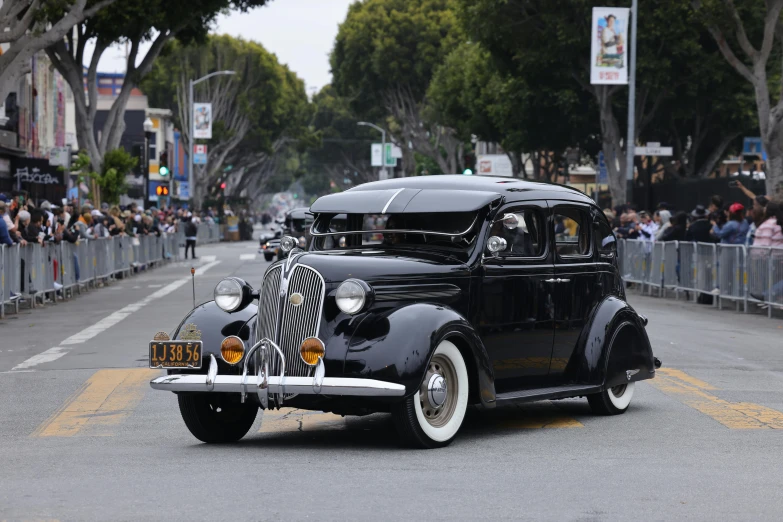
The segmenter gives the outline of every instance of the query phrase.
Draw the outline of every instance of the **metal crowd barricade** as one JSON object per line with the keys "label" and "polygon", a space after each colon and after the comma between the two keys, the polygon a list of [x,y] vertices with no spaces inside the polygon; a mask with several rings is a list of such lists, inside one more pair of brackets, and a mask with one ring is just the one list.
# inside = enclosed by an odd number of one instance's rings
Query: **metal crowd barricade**
{"label": "metal crowd barricade", "polygon": [[663,296],[665,270],[664,261],[664,243],[657,242],[647,246],[651,251],[650,257],[649,282],[650,295],[653,287],[658,288],[659,295]]}
{"label": "metal crowd barricade", "polygon": [[39,244],[29,244],[20,248],[21,268],[21,293],[29,298],[31,306],[35,307],[37,300],[40,296],[43,303],[45,291],[54,289],[46,287],[46,276],[47,268],[46,257],[44,247]]}
{"label": "metal crowd barricade", "polygon": [[83,239],[79,239],[76,246],[77,257],[80,271],[80,282],[84,282],[88,284],[95,281],[95,266],[93,262],[94,258],[92,254],[93,245],[92,244],[93,240]]}
{"label": "metal crowd barricade", "polygon": [[680,281],[680,274],[681,270],[679,252],[680,243],[677,241],[660,243],[663,249],[663,289],[675,290],[679,287]]}
{"label": "metal crowd barricade", "polygon": [[625,281],[644,285],[649,282],[650,272],[650,255],[651,251],[649,242],[636,240],[625,240],[625,251],[626,261],[622,276]]}
{"label": "metal crowd barricade", "polygon": [[13,306],[17,314],[21,295],[21,246],[17,244],[12,246],[7,246],[3,245],[2,258],[2,291],[4,295],[3,300],[3,305],[1,309],[0,315],[4,316],[6,306]]}
{"label": "metal crowd barricade", "polygon": [[717,257],[719,298],[718,306],[720,307],[723,300],[735,301],[738,310],[741,303],[746,301],[745,284],[745,270],[746,248],[744,245],[717,245],[718,259]]}
{"label": "metal crowd barricade", "polygon": [[771,313],[772,307],[783,307],[783,248],[770,248],[770,255],[769,280],[768,286],[767,303],[769,307],[768,313],[771,318]]}
{"label": "metal crowd barricade", "polygon": [[64,295],[71,291],[72,295],[73,289],[80,290],[77,270],[78,264],[78,245],[64,241],[59,244],[61,253],[60,258],[60,267],[59,272]]}
{"label": "metal crowd barricade", "polygon": [[[690,242],[678,242],[679,269],[679,283],[676,290],[698,292],[697,285],[697,276],[698,270],[697,266],[696,243]],[[679,291],[677,296],[679,298]]]}
{"label": "metal crowd barricade", "polygon": [[696,243],[695,275],[696,287],[696,292],[714,295],[717,289],[717,245],[713,243],[701,243]]}

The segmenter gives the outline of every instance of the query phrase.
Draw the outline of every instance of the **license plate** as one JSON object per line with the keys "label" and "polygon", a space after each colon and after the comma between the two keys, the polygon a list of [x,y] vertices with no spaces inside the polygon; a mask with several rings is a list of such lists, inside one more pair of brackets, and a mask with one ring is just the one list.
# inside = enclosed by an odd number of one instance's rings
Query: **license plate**
{"label": "license plate", "polygon": [[150,368],[192,368],[199,369],[202,365],[202,341],[151,341],[149,344],[149,364]]}

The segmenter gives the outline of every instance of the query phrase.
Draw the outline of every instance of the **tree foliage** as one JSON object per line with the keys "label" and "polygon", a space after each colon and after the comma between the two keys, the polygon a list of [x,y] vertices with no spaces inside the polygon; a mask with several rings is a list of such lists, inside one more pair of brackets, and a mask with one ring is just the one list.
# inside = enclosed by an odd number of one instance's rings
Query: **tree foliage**
{"label": "tree foliage", "polygon": [[[47,52],[55,67],[65,79],[74,94],[77,139],[80,147],[85,150],[94,166],[101,167],[105,153],[118,147],[124,130],[124,114],[131,92],[151,70],[154,62],[167,42],[176,37],[183,42],[204,41],[210,25],[221,11],[228,9],[247,9],[265,4],[267,0],[135,0],[119,2],[76,25],[76,30],[67,34],[66,40],[60,39],[47,48]],[[99,60],[112,43],[126,42],[130,45],[126,63],[126,74],[121,91],[114,100],[103,127],[100,140],[96,138],[95,117],[97,106],[97,92],[96,77]],[[84,89],[85,48],[88,41],[95,42],[93,54],[87,66],[87,90]],[[144,55],[140,57],[140,46],[145,42],[152,42]]]}
{"label": "tree foliage", "polygon": [[[232,76],[217,76],[193,87],[195,101],[211,102],[213,111],[213,136],[211,140],[196,140],[208,144],[209,157],[207,166],[196,168],[194,193],[197,200],[222,181],[226,181],[233,191],[240,192],[252,181],[259,181],[254,173],[258,161],[268,159],[280,146],[279,139],[293,137],[307,139],[306,127],[309,116],[309,108],[302,81],[259,44],[224,35],[210,37],[202,44],[185,45],[175,42],[169,44],[141,86],[154,105],[171,109],[176,116],[175,122],[182,131],[186,146],[191,143],[188,104],[188,80],[198,78],[218,70],[232,70],[237,73]],[[228,164],[232,175],[244,179],[226,180],[224,169]]]}
{"label": "tree foliage", "polygon": [[433,158],[444,171],[456,171],[462,163],[462,142],[456,135],[456,130],[428,121],[424,115],[426,94],[434,70],[463,38],[461,28],[457,21],[453,0],[370,0],[351,5],[345,21],[340,27],[331,57],[334,87],[337,94],[349,100],[351,107],[361,118],[385,124],[387,115],[394,119],[400,130],[398,138],[400,145],[410,143],[415,151]]}

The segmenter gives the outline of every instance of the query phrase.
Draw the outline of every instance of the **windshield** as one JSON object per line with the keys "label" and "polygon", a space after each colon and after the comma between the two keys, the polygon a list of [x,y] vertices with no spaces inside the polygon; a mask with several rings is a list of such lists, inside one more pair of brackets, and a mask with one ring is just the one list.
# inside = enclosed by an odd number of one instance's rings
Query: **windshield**
{"label": "windshield", "polygon": [[371,247],[400,250],[421,249],[432,249],[464,253],[469,252],[474,244],[478,226],[477,212],[461,212],[457,213],[366,214],[321,214],[316,218],[313,228],[313,249],[318,250],[341,250],[364,249]]}

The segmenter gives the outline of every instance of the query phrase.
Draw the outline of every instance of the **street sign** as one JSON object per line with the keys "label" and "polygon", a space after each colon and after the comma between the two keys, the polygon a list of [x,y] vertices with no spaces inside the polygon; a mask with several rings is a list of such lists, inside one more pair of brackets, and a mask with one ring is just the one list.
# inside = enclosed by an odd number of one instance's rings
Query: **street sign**
{"label": "street sign", "polygon": [[391,143],[386,143],[383,158],[384,167],[397,167],[397,158],[394,154],[394,150],[395,146]]}
{"label": "street sign", "polygon": [[673,147],[653,147],[647,146],[645,147],[635,147],[635,156],[673,156]]}
{"label": "street sign", "polygon": [[765,162],[767,159],[767,155],[765,150],[764,150],[762,141],[760,137],[745,137],[743,140],[743,155],[751,156],[756,155],[756,156],[760,155]]}
{"label": "street sign", "polygon": [[375,167],[379,167],[383,166],[383,147],[381,143],[373,143],[371,146],[371,166]]}
{"label": "street sign", "polygon": [[603,151],[600,151],[598,157],[598,175],[597,184],[608,184],[608,171]]}
{"label": "street sign", "polygon": [[179,199],[188,199],[190,198],[189,191],[189,182],[185,181],[181,181],[180,183],[179,181],[179,190],[178,195]]}
{"label": "street sign", "polygon": [[401,148],[395,145],[392,148],[392,157],[399,159],[403,158],[402,150]]}
{"label": "street sign", "polygon": [[196,144],[198,145],[194,145],[194,150],[193,163],[196,164],[203,165],[207,164],[207,145],[200,145]]}
{"label": "street sign", "polygon": [[71,151],[70,147],[66,146],[67,147],[53,147],[50,149],[49,160],[49,165],[54,166],[62,166],[67,168],[70,167],[71,159]]}

